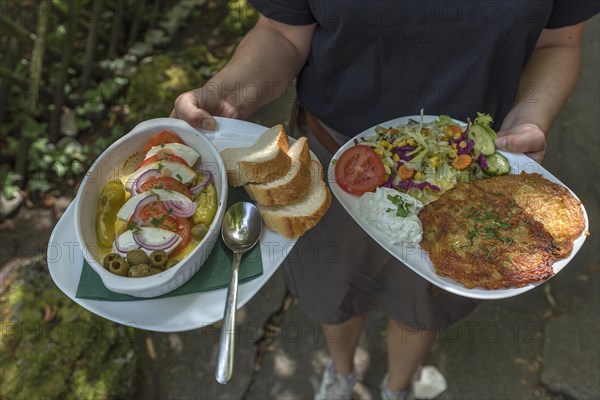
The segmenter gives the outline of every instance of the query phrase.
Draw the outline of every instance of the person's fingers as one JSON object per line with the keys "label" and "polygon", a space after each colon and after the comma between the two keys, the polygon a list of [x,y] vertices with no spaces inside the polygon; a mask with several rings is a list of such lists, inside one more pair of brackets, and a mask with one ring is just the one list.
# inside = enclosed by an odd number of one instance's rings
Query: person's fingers
{"label": "person's fingers", "polygon": [[524,153],[539,163],[542,161],[545,153],[546,145],[545,135],[539,128],[533,125],[524,125],[512,129],[498,132],[498,137],[496,141],[496,147],[501,150],[516,153]]}
{"label": "person's fingers", "polygon": [[213,116],[199,105],[197,97],[193,94],[188,92],[180,95],[176,100],[174,109],[171,113],[171,116],[177,118],[184,120],[197,129],[212,130],[216,130],[217,124]]}
{"label": "person's fingers", "polygon": [[520,129],[516,129],[498,132],[498,137],[496,141],[496,147],[502,150],[518,153],[530,153],[545,150],[545,136],[542,131],[535,127],[529,127],[525,126]]}

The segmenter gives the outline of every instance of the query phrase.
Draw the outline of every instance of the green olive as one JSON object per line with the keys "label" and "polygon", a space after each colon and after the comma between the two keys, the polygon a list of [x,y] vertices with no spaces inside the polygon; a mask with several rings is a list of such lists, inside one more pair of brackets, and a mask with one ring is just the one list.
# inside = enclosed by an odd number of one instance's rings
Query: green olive
{"label": "green olive", "polygon": [[132,266],[129,270],[129,272],[128,276],[131,277],[143,277],[148,276],[151,274],[149,265],[147,264],[140,264]]}
{"label": "green olive", "polygon": [[115,260],[119,259],[123,259],[122,258],[119,254],[115,253],[110,253],[104,257],[103,264],[104,268],[109,269],[109,265]]}
{"label": "green olive", "polygon": [[123,258],[119,257],[118,259],[114,259],[109,265],[109,271],[115,274],[122,276],[127,276],[130,270],[130,265]]}
{"label": "green olive", "polygon": [[128,261],[130,265],[147,264],[148,264],[149,260],[148,256],[143,250],[139,249],[135,249],[130,251],[127,253],[127,261]]}
{"label": "green olive", "polygon": [[150,267],[150,274],[153,275],[163,272],[164,271],[160,268],[156,267]]}
{"label": "green olive", "polygon": [[166,264],[164,268],[166,270],[171,268],[178,263],[177,262],[177,261],[173,259],[169,259]]}
{"label": "green olive", "polygon": [[205,236],[209,229],[209,227],[203,223],[199,223],[199,224],[194,225],[191,230],[191,234],[196,241],[201,241]]}
{"label": "green olive", "polygon": [[154,250],[150,255],[150,264],[152,267],[156,267],[162,269],[163,269],[166,264],[168,259],[168,255],[165,251],[161,250]]}

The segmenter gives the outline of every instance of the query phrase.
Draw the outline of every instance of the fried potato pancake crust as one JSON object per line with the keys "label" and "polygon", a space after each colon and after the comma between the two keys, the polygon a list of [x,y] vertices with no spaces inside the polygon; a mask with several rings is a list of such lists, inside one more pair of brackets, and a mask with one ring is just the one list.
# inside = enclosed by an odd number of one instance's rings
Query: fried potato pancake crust
{"label": "fried potato pancake crust", "polygon": [[555,259],[569,254],[572,249],[572,241],[582,233],[585,223],[580,202],[572,196],[568,190],[547,180],[538,174],[522,174],[491,178],[468,184],[460,184],[442,195],[438,200],[426,206],[419,215],[424,229],[421,247],[428,252],[437,274],[451,278],[469,288],[478,287],[493,289],[522,286],[543,281],[553,275],[552,263]]}
{"label": "fried potato pancake crust", "polygon": [[532,215],[534,219],[541,222],[554,239],[557,245],[555,252],[557,258],[567,257],[573,249],[573,241],[580,236],[585,228],[585,220],[580,201],[570,194],[568,189],[558,184],[549,181],[539,174],[532,174],[522,173],[518,175],[507,175],[477,182],[478,186],[486,191],[509,194],[519,206]]}

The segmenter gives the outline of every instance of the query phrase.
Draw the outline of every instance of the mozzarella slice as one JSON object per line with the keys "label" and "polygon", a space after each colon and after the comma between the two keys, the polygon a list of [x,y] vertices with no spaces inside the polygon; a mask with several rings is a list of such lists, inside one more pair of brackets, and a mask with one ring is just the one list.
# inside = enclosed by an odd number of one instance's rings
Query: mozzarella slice
{"label": "mozzarella slice", "polygon": [[180,181],[186,185],[193,181],[196,176],[196,172],[189,167],[177,162],[164,160],[162,161],[153,162],[143,166],[125,179],[124,183],[127,190],[131,190],[132,185],[138,177],[148,170],[153,169],[158,169],[163,176],[170,176]]}
{"label": "mozzarella slice", "polygon": [[156,146],[149,150],[145,157],[147,159],[155,155],[160,152],[177,156],[183,159],[189,166],[193,166],[199,158],[199,153],[185,144],[177,143],[167,143],[167,144]]}
{"label": "mozzarella slice", "polygon": [[[151,227],[142,227],[138,233],[146,242],[154,244],[159,244],[164,242],[175,233],[164,229]],[[146,249],[139,246],[135,241],[133,237],[133,231],[129,230],[115,238],[120,249],[128,251],[140,248],[149,255],[151,254],[153,250]],[[177,248],[182,241],[182,239],[179,235],[175,234],[177,237],[177,242],[164,250],[168,255],[176,248]],[[113,244],[113,251],[124,256],[127,254],[117,250],[117,246]]]}
{"label": "mozzarella slice", "polygon": [[188,197],[178,192],[165,189],[154,189],[151,191],[146,191],[134,196],[127,200],[118,212],[117,217],[122,220],[129,221],[135,210],[140,201],[150,195],[154,194],[158,195],[160,201],[170,200],[174,200],[182,202],[185,204],[194,203]]}

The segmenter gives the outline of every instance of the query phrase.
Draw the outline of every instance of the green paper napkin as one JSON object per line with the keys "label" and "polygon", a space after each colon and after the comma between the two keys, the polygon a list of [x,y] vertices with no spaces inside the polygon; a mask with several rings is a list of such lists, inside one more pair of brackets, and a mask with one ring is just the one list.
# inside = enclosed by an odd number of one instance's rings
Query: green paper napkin
{"label": "green paper napkin", "polygon": [[[231,277],[232,253],[225,245],[220,237],[211,254],[205,263],[191,279],[179,288],[158,297],[169,297],[224,288],[228,286]],[[101,278],[85,260],[76,294],[76,298],[85,298],[99,300],[120,301],[143,300],[143,298],[112,292],[103,285]],[[239,281],[243,282],[251,280],[262,275],[262,260],[260,247],[258,245],[243,255],[239,271]],[[238,201],[247,201],[248,197],[242,189],[229,190],[228,207]]]}

